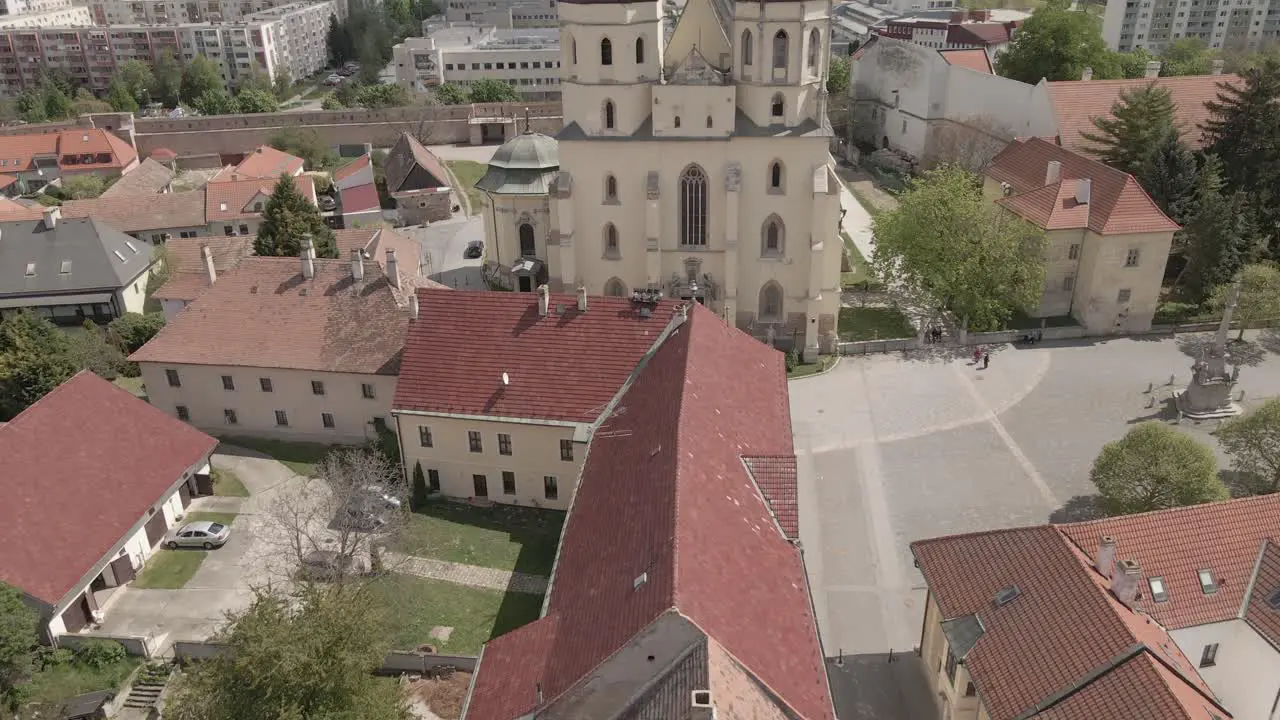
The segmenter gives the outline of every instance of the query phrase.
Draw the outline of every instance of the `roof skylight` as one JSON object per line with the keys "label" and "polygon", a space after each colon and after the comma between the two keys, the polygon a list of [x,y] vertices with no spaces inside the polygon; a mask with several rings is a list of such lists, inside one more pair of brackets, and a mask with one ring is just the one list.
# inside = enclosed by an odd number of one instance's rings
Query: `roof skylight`
{"label": "roof skylight", "polygon": [[1153,577],[1149,579],[1152,598],[1157,603],[1168,601],[1169,597],[1166,588],[1163,577]]}
{"label": "roof skylight", "polygon": [[1211,570],[1207,569],[1200,569],[1197,574],[1203,592],[1207,595],[1213,594],[1217,592],[1219,586]]}

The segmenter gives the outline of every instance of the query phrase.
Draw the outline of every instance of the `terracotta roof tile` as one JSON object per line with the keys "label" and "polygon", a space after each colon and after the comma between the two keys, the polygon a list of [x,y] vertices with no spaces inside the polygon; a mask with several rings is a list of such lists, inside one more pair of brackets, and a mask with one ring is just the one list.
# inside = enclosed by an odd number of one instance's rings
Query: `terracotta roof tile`
{"label": "terracotta roof tile", "polygon": [[29,206],[6,197],[0,199],[0,221],[8,221],[37,220],[43,218],[43,206]]}
{"label": "terracotta roof tile", "polygon": [[779,525],[786,536],[793,539],[798,538],[798,513],[796,491],[797,487],[797,468],[795,455],[782,456],[756,456],[744,457],[744,462],[769,505]]}
{"label": "terracotta roof tile", "polygon": [[369,184],[348,188],[340,191],[340,207],[343,214],[359,213],[380,209],[380,199],[375,185]]}
{"label": "terracotta roof tile", "polygon": [[1259,557],[1245,618],[1260,634],[1280,651],[1280,544],[1273,540],[1269,539],[1264,541],[1265,547]]}
{"label": "terracotta roof tile", "polygon": [[[1060,81],[1047,83],[1051,104],[1057,120],[1059,137],[1063,146],[1075,150],[1081,150],[1091,145],[1080,133],[1096,131],[1091,118],[1098,117],[1110,117],[1112,108],[1123,90],[1141,88],[1150,83],[1151,79],[1140,78],[1120,80]],[[1180,130],[1184,141],[1197,149],[1204,145],[1199,125],[1210,116],[1204,102],[1216,99],[1219,82],[1238,83],[1242,80],[1236,75],[1206,75],[1155,78],[1156,84],[1170,90],[1175,106],[1175,123]]]}
{"label": "terracotta roof tile", "polygon": [[370,249],[370,244],[374,242],[382,228],[378,227],[362,227],[358,228],[346,228],[333,231],[339,258],[348,258],[352,249],[365,250],[372,259],[376,253],[376,244]]}
{"label": "terracotta roof tile", "polygon": [[939,54],[948,64],[966,68],[989,75],[994,74],[990,59],[985,50],[979,49],[969,49],[965,50],[938,50]]}
{"label": "terracotta roof tile", "polygon": [[358,283],[352,279],[350,261],[316,259],[314,279],[303,279],[299,258],[249,257],[225,273],[155,337],[129,358],[135,362],[219,365],[392,375],[396,374],[409,314],[399,306],[389,283],[376,263],[364,262],[364,280]]}
{"label": "terracotta roof tile", "polygon": [[[401,410],[561,420],[588,423],[595,420],[661,334],[677,305],[664,300],[648,319],[642,317],[629,298],[590,297],[587,312],[579,312],[575,295],[551,295],[549,316],[540,318],[536,293],[465,292],[425,289],[418,291],[420,316],[410,327],[393,407]],[[501,387],[502,373],[508,373],[510,386]]]}
{"label": "terracotta roof tile", "polygon": [[[1163,214],[1132,176],[1079,153],[1064,148],[1039,138],[1016,139],[997,154],[985,172],[992,179],[1009,184],[1014,196],[1000,199],[1001,204],[1045,229],[1077,228],[1087,227],[1099,235],[1128,234],[1142,232],[1176,231],[1180,227]],[[1090,199],[1086,207],[1074,201],[1079,179],[1089,179],[1091,183]],[[1061,163],[1061,183],[1047,190],[1045,182],[1050,161]]]}
{"label": "terracotta roof tile", "polygon": [[229,173],[221,173],[216,177],[216,181],[223,182],[253,179],[264,179],[277,180],[281,174],[295,175],[303,169],[304,165],[303,159],[277,149],[268,145],[262,145],[251,152]]}
{"label": "terracotta roof tile", "polygon": [[131,195],[67,201],[63,204],[63,215],[68,218],[93,217],[122,232],[135,233],[192,227],[197,228],[207,225],[205,209],[206,201],[204,189],[186,192],[166,193],[155,195]]}
{"label": "terracotta roof tile", "polygon": [[1000,22],[970,22],[949,24],[946,42],[950,44],[966,44],[984,46],[998,45],[1009,42],[1010,38],[1009,27]]}
{"label": "terracotta roof tile", "polygon": [[1211,710],[1214,706],[1194,691],[1184,696],[1181,691],[1187,691],[1187,685],[1146,651],[1133,655],[1086,686],[1045,711],[1034,715],[1039,720],[1089,720],[1105,718],[1121,718],[1131,720],[1223,720],[1222,710]]}
{"label": "terracotta roof tile", "polygon": [[404,132],[388,154],[383,167],[390,193],[409,192],[425,189],[421,187],[404,187],[415,166],[422,167],[440,187],[446,187],[450,185],[449,176],[442,162],[413,137]]}
{"label": "terracotta roof tile", "polygon": [[[261,195],[264,209],[278,178],[212,181],[203,189],[206,194],[205,215],[209,222],[219,222],[260,216],[261,211],[253,208],[254,199]],[[316,204],[316,193],[313,180],[309,176],[301,175],[292,178],[298,190],[314,204]]]}
{"label": "terracotta roof tile", "polygon": [[163,192],[171,183],[174,177],[173,171],[168,167],[148,157],[133,169],[124,175],[103,192],[101,197],[110,198],[134,195],[155,195]]}
{"label": "terracotta roof tile", "polygon": [[216,272],[222,273],[238,265],[242,258],[253,255],[253,238],[246,236],[214,236],[191,238],[172,238],[167,243],[167,261],[172,269],[170,279],[153,293],[154,298],[164,300],[193,300],[209,286],[208,275],[200,250],[202,246],[208,246],[213,257]]}
{"label": "terracotta roof tile", "polygon": [[91,373],[83,370],[0,428],[0,457],[4,457],[4,482],[0,484],[0,542],[6,550],[0,554],[0,579],[47,603],[56,604],[77,584],[182,476],[183,472],[213,451],[217,441]]}
{"label": "terracotta roof tile", "polygon": [[366,153],[337,169],[333,173],[333,181],[339,182],[372,165],[370,156]]}

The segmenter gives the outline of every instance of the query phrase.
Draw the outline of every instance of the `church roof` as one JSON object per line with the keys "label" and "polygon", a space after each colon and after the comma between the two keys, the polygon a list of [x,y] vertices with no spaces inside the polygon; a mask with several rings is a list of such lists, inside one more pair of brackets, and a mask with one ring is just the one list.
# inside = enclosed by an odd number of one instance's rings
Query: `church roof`
{"label": "church roof", "polygon": [[495,153],[489,163],[485,173],[475,184],[478,189],[497,194],[547,194],[558,170],[558,144],[554,138],[540,133],[525,132],[502,145]]}

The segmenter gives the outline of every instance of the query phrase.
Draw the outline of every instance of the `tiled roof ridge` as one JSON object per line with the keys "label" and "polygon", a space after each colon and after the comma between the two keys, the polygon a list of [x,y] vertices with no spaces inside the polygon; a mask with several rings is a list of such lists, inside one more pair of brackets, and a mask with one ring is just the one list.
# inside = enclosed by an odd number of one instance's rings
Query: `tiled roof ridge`
{"label": "tiled roof ridge", "polygon": [[[1160,514],[1190,514],[1196,512],[1200,512],[1229,505],[1236,505],[1272,503],[1280,504],[1280,494],[1270,494],[1243,497],[1193,505],[1147,511],[1121,516],[1125,521]],[[1111,517],[1064,523],[1049,523],[1053,528],[1080,528],[1112,522],[1121,518]],[[1081,550],[1088,555],[1088,549]]]}
{"label": "tiled roof ridge", "polygon": [[[1229,718],[1233,715],[1226,709],[1214,695],[1207,693],[1196,683],[1190,681],[1179,668],[1169,662],[1157,652],[1144,643],[1142,647],[1149,656],[1171,673],[1194,692],[1223,713],[1223,717]],[[1171,692],[1177,692],[1166,680],[1165,685]]]}
{"label": "tiled roof ridge", "polygon": [[1052,526],[1052,524],[1047,523],[1039,525],[1021,526],[1005,528],[996,528],[964,533],[960,533],[917,540],[910,543],[910,548],[942,544],[959,539],[966,539],[992,535],[1013,534]]}

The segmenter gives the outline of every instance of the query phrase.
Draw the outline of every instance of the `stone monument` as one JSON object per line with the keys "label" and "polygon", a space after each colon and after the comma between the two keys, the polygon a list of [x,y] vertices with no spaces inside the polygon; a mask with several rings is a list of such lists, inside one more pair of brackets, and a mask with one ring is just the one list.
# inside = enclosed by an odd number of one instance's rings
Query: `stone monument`
{"label": "stone monument", "polygon": [[1228,296],[1223,317],[1211,347],[1203,351],[1192,367],[1192,378],[1187,388],[1176,394],[1177,409],[1185,416],[1196,420],[1223,418],[1239,415],[1242,409],[1231,400],[1232,391],[1239,375],[1239,366],[1228,372],[1226,346],[1231,319],[1239,295],[1239,283],[1232,287]]}

